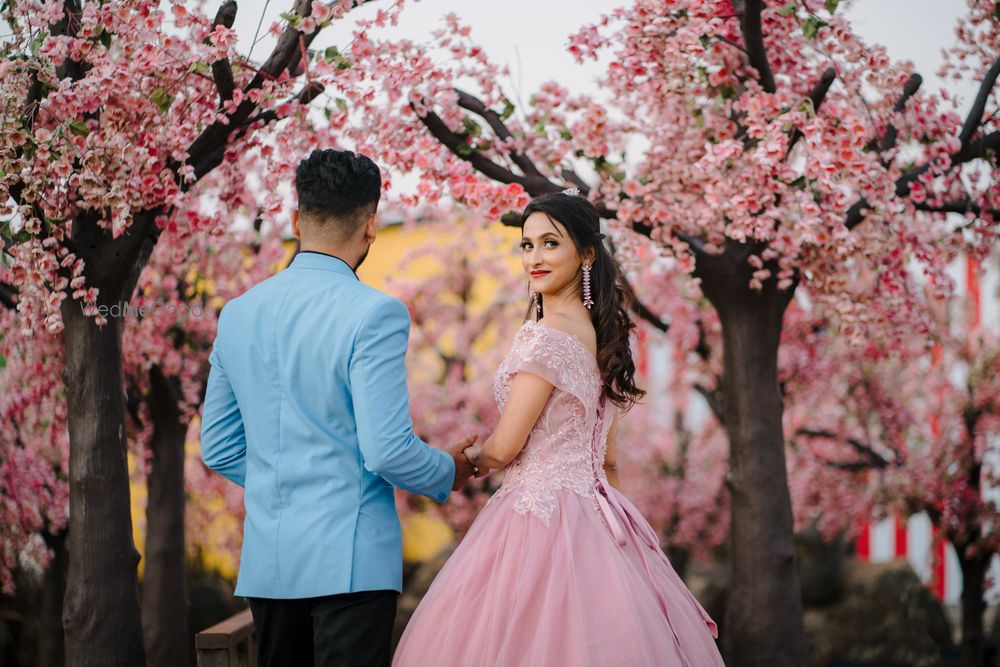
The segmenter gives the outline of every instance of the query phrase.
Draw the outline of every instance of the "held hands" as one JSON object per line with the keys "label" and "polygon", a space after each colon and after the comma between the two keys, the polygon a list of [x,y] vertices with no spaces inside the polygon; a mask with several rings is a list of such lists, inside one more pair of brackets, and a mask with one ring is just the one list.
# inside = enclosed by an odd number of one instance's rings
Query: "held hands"
{"label": "held hands", "polygon": [[447,453],[451,455],[455,462],[455,478],[452,490],[457,491],[463,486],[467,479],[475,474],[483,474],[478,466],[474,464],[472,460],[464,454],[464,450],[473,445],[478,438],[478,435],[470,435],[448,448]]}
{"label": "held hands", "polygon": [[490,469],[481,460],[481,456],[483,449],[481,445],[476,444],[466,447],[462,452],[474,466],[474,474],[477,479],[484,477],[489,473]]}

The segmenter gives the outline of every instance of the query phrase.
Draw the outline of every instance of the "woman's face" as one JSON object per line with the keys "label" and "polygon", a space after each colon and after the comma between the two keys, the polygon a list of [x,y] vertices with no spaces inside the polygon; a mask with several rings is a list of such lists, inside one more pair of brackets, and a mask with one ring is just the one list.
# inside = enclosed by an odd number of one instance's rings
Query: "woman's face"
{"label": "woman's face", "polygon": [[576,281],[581,265],[581,259],[573,241],[564,225],[541,212],[537,211],[529,215],[523,226],[521,246],[522,252],[522,266],[529,277],[530,285],[538,292],[544,295],[558,293]]}

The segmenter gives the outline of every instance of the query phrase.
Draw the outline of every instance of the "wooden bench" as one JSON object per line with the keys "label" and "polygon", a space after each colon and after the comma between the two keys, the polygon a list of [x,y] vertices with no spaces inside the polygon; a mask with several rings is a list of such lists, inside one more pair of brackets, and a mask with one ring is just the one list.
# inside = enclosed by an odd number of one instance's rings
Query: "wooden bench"
{"label": "wooden bench", "polygon": [[197,667],[257,667],[257,643],[250,609],[247,609],[201,632],[196,634]]}

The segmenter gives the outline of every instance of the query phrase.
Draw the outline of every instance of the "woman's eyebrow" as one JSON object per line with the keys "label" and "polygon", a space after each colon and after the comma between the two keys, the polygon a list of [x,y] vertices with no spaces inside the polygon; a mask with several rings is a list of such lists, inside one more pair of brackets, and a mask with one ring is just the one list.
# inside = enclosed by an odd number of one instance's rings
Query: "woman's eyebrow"
{"label": "woman's eyebrow", "polygon": [[[539,238],[543,238],[551,236],[551,237],[558,238],[558,236],[553,232],[547,232],[539,236]],[[530,237],[524,236],[523,235],[522,240],[522,241],[527,240],[531,240]]]}

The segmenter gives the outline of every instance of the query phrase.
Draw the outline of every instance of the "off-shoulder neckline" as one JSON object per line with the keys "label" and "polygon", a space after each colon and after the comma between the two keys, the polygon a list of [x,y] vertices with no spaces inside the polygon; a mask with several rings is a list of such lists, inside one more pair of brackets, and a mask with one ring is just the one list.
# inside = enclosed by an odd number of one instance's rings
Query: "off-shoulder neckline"
{"label": "off-shoulder neckline", "polygon": [[574,341],[591,361],[595,367],[599,369],[599,365],[595,356],[579,338],[575,335],[550,326],[534,320],[526,320],[522,327],[530,324],[547,330],[556,332]]}

